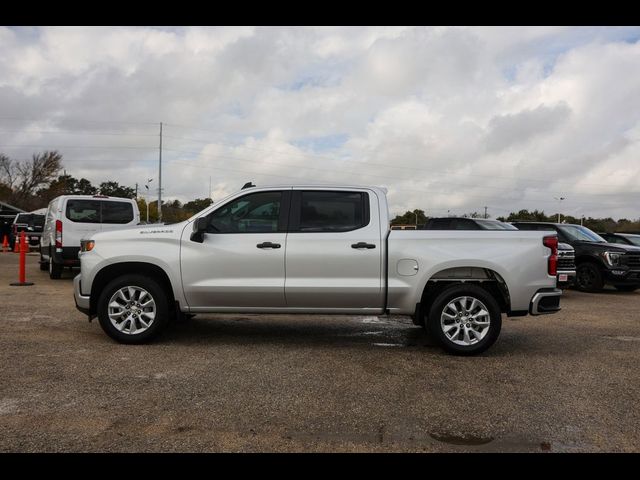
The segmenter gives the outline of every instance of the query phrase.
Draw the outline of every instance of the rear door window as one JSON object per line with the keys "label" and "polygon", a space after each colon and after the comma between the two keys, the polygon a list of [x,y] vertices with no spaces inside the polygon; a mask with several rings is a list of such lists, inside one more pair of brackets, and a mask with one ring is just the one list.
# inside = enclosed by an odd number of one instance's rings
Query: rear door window
{"label": "rear door window", "polygon": [[300,191],[299,217],[292,222],[298,226],[291,229],[303,232],[344,232],[362,228],[369,224],[368,194],[364,192],[332,191]]}
{"label": "rear door window", "polygon": [[102,204],[102,223],[109,224],[126,224],[132,221],[134,217],[133,207],[131,203],[127,202],[107,201],[103,201]]}
{"label": "rear door window", "polygon": [[100,214],[101,202],[97,200],[79,199],[68,199],[66,207],[66,217],[70,220],[77,223],[100,223]]}

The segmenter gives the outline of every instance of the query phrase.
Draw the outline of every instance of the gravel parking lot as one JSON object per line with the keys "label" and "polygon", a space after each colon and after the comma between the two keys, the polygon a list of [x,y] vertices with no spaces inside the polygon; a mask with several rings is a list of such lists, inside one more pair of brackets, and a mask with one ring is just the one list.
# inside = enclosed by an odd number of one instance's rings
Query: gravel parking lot
{"label": "gravel parking lot", "polygon": [[588,294],[567,290],[559,315],[505,319],[500,340],[483,356],[468,358],[449,356],[435,346],[406,318],[365,317],[200,315],[184,323],[173,324],[159,341],[147,346],[117,345],[73,306],[71,272],[66,271],[61,280],[53,281],[38,269],[36,254],[28,255],[27,279],[34,287],[9,287],[17,278],[18,254],[0,253],[1,330],[0,335],[0,451],[108,451],[127,452],[150,451],[509,451],[528,452],[601,451],[634,452],[640,451],[640,377],[637,368],[640,351],[640,292]]}

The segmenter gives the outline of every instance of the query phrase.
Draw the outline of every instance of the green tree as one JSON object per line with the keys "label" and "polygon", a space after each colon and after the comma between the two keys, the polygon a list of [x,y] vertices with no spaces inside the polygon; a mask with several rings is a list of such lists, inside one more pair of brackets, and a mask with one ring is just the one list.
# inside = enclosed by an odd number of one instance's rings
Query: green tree
{"label": "green tree", "polygon": [[192,215],[201,211],[209,206],[214,202],[209,198],[197,198],[197,199],[187,202],[183,205],[183,209],[188,212]]}
{"label": "green tree", "polygon": [[406,212],[402,215],[398,215],[391,220],[391,225],[415,225],[416,223],[419,225],[423,225],[426,223],[427,217],[425,214],[424,210],[418,209],[414,209],[416,210]]}
{"label": "green tree", "polygon": [[99,187],[99,191],[101,195],[112,196],[116,197],[129,198],[135,198],[135,189],[130,187],[122,186],[117,182],[113,181],[107,181],[101,183]]}

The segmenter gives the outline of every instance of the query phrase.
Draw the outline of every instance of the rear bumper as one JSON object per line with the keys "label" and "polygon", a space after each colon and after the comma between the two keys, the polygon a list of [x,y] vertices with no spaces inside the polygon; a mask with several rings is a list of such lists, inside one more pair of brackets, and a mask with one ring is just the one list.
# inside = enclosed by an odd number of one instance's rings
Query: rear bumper
{"label": "rear bumper", "polygon": [[533,297],[530,304],[529,313],[532,315],[538,315],[555,313],[561,309],[560,304],[560,298],[562,294],[562,290],[555,288],[557,289],[547,289],[539,290]]}
{"label": "rear bumper", "polygon": [[[80,261],[78,255],[80,251],[80,247],[63,247],[62,249],[58,249],[52,248],[51,254],[55,263],[67,266],[80,266]],[[40,245],[40,253],[47,256],[49,255],[49,248],[44,248]]]}
{"label": "rear bumper", "polygon": [[73,281],[74,293],[74,298],[77,309],[86,315],[90,315],[90,296],[85,296],[81,294],[81,284],[80,286],[81,278],[81,274],[75,276]]}

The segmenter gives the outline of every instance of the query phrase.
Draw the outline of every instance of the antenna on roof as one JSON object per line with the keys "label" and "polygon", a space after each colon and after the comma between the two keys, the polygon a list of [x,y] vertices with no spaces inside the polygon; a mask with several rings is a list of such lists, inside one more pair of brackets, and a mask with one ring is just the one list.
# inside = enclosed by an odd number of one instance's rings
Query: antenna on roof
{"label": "antenna on roof", "polygon": [[249,188],[257,186],[252,183],[252,182],[248,182],[243,185],[242,189],[246,189]]}

